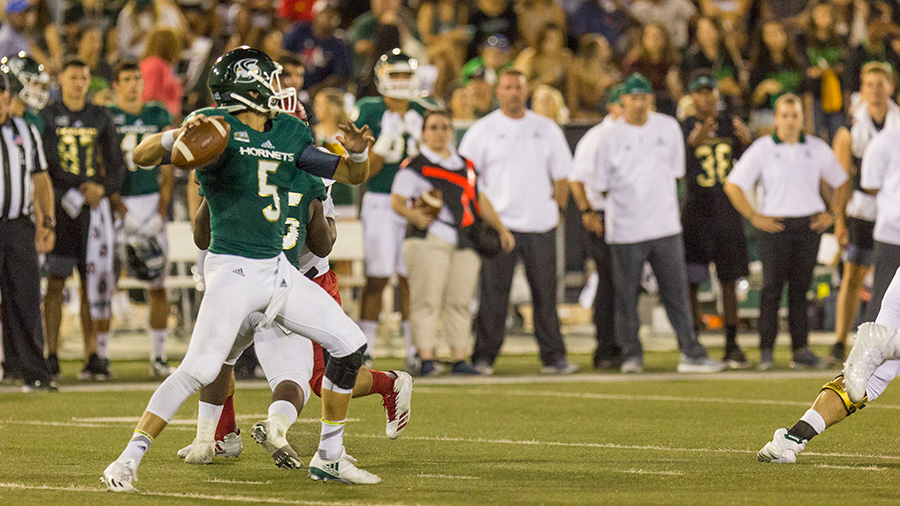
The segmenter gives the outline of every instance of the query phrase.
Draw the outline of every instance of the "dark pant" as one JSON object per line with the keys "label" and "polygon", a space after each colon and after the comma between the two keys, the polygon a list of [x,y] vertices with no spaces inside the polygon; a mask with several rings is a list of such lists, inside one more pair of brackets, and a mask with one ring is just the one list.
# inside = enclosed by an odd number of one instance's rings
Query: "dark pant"
{"label": "dark pant", "polygon": [[622,354],[615,340],[615,325],[614,310],[615,306],[614,291],[613,268],[610,248],[604,237],[589,234],[591,241],[591,253],[594,260],[598,277],[598,284],[593,306],[593,320],[596,330],[597,347],[594,356],[594,365],[598,366],[601,361],[617,359]]}
{"label": "dark pant", "polygon": [[516,248],[510,253],[501,253],[493,258],[483,260],[480,275],[480,305],[476,321],[476,339],[472,358],[473,362],[486,362],[491,364],[496,360],[505,337],[506,320],[511,286],[515,266],[520,256],[524,262],[526,275],[531,290],[535,327],[535,334],[540,350],[540,359],[544,365],[553,365],[566,356],[557,314],[556,243],[556,229],[541,233],[527,233],[513,232],[516,242]]}
{"label": "dark pant", "polygon": [[0,290],[3,331],[3,345],[6,352],[6,360],[11,369],[18,369],[26,382],[40,381],[45,383],[50,380],[49,371],[43,356],[43,340],[41,315],[40,274],[34,241],[35,237],[35,228],[29,217],[4,222],[0,222]]}
{"label": "dark pant", "polygon": [[770,350],[774,347],[778,331],[779,318],[778,313],[784,286],[788,284],[788,317],[792,343],[792,348],[796,350],[807,346],[809,327],[807,293],[810,287],[817,258],[820,240],[819,234],[810,229],[810,218],[786,218],[783,222],[786,229],[777,233],[769,233],[756,230],[759,257],[763,267],[763,277],[758,324],[760,335],[760,348]]}
{"label": "dark pant", "polygon": [[867,304],[866,321],[875,321],[882,304],[884,296],[895,274],[900,266],[900,245],[896,245],[875,241],[874,246],[874,280],[871,299]]}
{"label": "dark pant", "polygon": [[706,351],[697,339],[693,323],[693,317],[690,304],[682,234],[636,243],[611,245],[615,294],[615,330],[616,340],[622,350],[622,356],[626,359],[642,359],[642,347],[638,335],[640,324],[637,305],[640,293],[640,286],[644,263],[649,261],[659,286],[659,298],[675,331],[681,353],[692,358],[706,357]]}

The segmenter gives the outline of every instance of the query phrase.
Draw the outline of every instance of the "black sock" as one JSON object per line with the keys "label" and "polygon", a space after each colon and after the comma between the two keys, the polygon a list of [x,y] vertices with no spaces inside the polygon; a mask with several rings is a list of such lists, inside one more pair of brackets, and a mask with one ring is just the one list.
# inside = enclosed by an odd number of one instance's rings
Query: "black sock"
{"label": "black sock", "polygon": [[813,427],[808,423],[800,419],[795,425],[788,430],[788,434],[799,438],[805,440],[810,440],[818,434]]}
{"label": "black sock", "polygon": [[726,325],[726,347],[731,347],[736,345],[737,325]]}

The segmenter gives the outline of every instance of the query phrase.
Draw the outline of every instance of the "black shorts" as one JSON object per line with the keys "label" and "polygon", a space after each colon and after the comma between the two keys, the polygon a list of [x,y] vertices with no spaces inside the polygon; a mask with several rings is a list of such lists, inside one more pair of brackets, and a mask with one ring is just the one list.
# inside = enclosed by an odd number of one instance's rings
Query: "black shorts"
{"label": "black shorts", "polygon": [[685,247],[685,257],[689,272],[699,272],[696,266],[707,267],[711,262],[715,263],[717,276],[720,280],[727,281],[734,280],[749,275],[749,260],[743,220],[739,213],[735,210],[723,195],[726,201],[718,199],[690,200],[686,201],[682,214],[682,222]]}
{"label": "black shorts", "polygon": [[90,222],[90,210],[85,206],[79,215],[73,220],[57,201],[56,206],[56,239],[54,248],[47,256],[47,269],[52,276],[67,277],[71,274],[72,269],[76,267],[83,272],[85,264],[86,247]]}
{"label": "black shorts", "polygon": [[848,244],[845,249],[843,259],[848,262],[862,266],[872,266],[874,250],[874,239],[873,235],[874,231],[875,223],[870,221],[852,217],[847,217],[846,222],[848,230]]}

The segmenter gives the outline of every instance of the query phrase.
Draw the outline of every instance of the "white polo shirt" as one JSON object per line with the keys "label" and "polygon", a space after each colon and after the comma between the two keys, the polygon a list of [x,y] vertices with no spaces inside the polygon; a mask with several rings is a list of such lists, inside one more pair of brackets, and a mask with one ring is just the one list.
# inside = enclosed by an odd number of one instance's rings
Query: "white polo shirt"
{"label": "white polo shirt", "polygon": [[741,157],[728,177],[728,181],[741,188],[745,193],[749,193],[755,184],[757,189],[757,212],[765,216],[780,217],[804,217],[825,211],[827,207],[820,194],[820,184],[822,180],[836,189],[848,180],[847,174],[836,158],[831,148],[825,141],[810,135],[803,135],[800,142],[790,144],[782,142],[773,134],[755,140]]}
{"label": "white polo shirt", "polygon": [[647,122],[640,127],[623,120],[617,121],[602,136],[597,149],[595,178],[591,183],[596,191],[607,192],[605,219],[606,241],[611,244],[628,244],[648,241],[674,235],[681,232],[677,191],[677,179],[685,176],[685,149],[682,131],[677,121],[669,116],[657,113],[650,113]]}
{"label": "white polo shirt", "polygon": [[590,129],[584,134],[577,144],[573,160],[572,170],[569,177],[570,181],[580,182],[584,185],[586,195],[592,210],[600,211],[605,209],[606,199],[602,192],[598,191],[594,182],[600,177],[596,174],[600,167],[598,156],[598,147],[603,135],[618,121],[613,119],[611,115],[607,115],[601,122]]}
{"label": "white polo shirt", "polygon": [[900,245],[900,127],[895,127],[884,130],[873,138],[866,148],[862,161],[861,174],[861,185],[864,189],[879,190],[876,199],[877,212],[875,221],[874,238],[880,242],[896,245]]}
{"label": "white polo shirt", "polygon": [[553,182],[567,179],[571,165],[572,156],[561,128],[554,122],[527,109],[523,118],[512,119],[498,109],[474,123],[464,135],[459,148],[460,155],[472,161],[478,171],[480,189],[489,199],[504,225],[512,231],[531,233],[547,232],[557,226],[559,219],[558,205],[553,197]]}

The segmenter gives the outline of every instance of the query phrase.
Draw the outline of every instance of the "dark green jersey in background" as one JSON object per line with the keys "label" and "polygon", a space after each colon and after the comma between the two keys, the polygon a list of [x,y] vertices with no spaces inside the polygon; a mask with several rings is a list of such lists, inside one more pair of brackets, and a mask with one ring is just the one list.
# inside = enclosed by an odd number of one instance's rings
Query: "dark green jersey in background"
{"label": "dark green jersey in background", "polygon": [[145,136],[161,132],[167,127],[172,125],[173,119],[170,113],[160,104],[151,102],[144,105],[138,115],[129,114],[116,106],[110,106],[109,111],[112,116],[120,142],[120,146],[125,158],[126,170],[124,179],[120,194],[124,196],[144,195],[159,192],[159,166],[145,168],[137,166],[132,159],[132,152]]}

